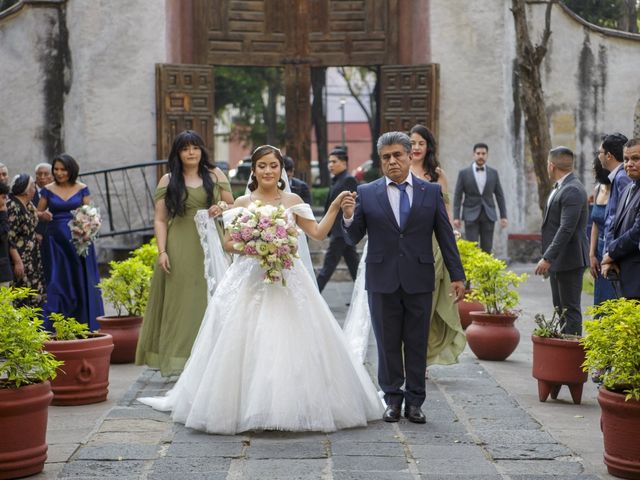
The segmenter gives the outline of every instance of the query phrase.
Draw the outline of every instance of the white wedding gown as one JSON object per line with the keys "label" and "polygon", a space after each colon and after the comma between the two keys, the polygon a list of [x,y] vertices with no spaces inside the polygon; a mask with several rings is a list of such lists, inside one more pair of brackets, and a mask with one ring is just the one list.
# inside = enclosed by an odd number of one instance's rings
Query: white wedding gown
{"label": "white wedding gown", "polygon": [[[210,301],[189,359],[175,387],[163,397],[141,398],[141,402],[160,410],[171,410],[173,420],[192,428],[212,433],[229,434],[251,430],[273,429],[277,430],[330,432],[339,429],[366,425],[368,420],[379,420],[384,409],[375,387],[361,362],[351,354],[343,333],[325,301],[319,293],[313,278],[300,260],[296,259],[292,270],[285,270],[286,288],[280,284],[264,284],[262,270],[255,258],[238,255],[220,280]],[[286,214],[314,219],[309,205],[301,204],[287,209]],[[238,208],[225,212],[225,221],[240,212]]]}

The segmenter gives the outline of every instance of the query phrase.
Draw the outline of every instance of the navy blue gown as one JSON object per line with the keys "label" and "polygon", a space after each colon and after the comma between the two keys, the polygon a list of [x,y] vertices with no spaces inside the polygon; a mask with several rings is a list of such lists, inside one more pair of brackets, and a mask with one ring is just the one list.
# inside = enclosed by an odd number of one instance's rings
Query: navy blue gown
{"label": "navy blue gown", "polygon": [[105,314],[100,290],[96,286],[100,280],[94,246],[90,245],[87,257],[79,256],[72,241],[68,223],[72,217],[71,211],[82,206],[84,197],[89,195],[89,191],[87,186],[66,200],[46,188],[41,189],[41,195],[47,198],[48,207],[53,217],[48,226],[47,233],[43,241],[43,247],[47,261],[45,267],[45,275],[47,287],[47,299],[44,308],[45,323],[43,327],[52,332],[52,325],[48,318],[50,313],[57,312],[76,319],[80,322],[88,324],[91,331],[99,328],[96,317]]}

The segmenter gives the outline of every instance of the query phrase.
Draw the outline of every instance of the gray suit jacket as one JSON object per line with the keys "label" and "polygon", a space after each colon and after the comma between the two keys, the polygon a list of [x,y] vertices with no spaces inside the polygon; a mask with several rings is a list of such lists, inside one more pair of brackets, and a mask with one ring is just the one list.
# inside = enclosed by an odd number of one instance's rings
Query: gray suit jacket
{"label": "gray suit jacket", "polygon": [[[494,199],[494,195],[500,211],[500,218],[507,218],[506,206],[503,191],[500,182],[497,170],[485,165],[486,173],[486,183],[482,195],[479,191],[472,166],[462,169],[459,173],[456,185],[454,197],[454,219],[461,219],[471,222],[476,220],[480,216],[483,207],[487,216],[494,222],[498,220]],[[462,218],[460,215],[461,204],[462,206]]]}
{"label": "gray suit jacket", "polygon": [[550,271],[564,271],[577,269],[588,266],[588,258],[589,246],[586,233],[586,228],[588,213],[587,193],[583,185],[573,172],[563,182],[545,209],[541,231],[542,235],[542,246],[543,258],[551,262]]}

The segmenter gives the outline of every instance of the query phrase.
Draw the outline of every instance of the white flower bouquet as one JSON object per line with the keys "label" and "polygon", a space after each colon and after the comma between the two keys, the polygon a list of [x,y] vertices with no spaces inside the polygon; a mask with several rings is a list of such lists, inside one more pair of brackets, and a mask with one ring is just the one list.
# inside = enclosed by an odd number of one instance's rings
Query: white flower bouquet
{"label": "white flower bouquet", "polygon": [[79,256],[86,257],[90,246],[98,235],[99,230],[101,226],[101,216],[98,208],[92,205],[84,205],[71,211],[72,218],[68,223],[71,233],[71,241],[74,245]]}
{"label": "white flower bouquet", "polygon": [[284,207],[278,206],[264,205],[257,200],[245,211],[239,214],[231,223],[229,227],[230,236],[234,243],[233,248],[237,251],[247,255],[258,257],[260,265],[265,272],[264,283],[270,283],[282,282],[285,287],[287,285],[282,272],[293,267],[293,259],[297,257],[298,233],[296,226],[287,220]]}

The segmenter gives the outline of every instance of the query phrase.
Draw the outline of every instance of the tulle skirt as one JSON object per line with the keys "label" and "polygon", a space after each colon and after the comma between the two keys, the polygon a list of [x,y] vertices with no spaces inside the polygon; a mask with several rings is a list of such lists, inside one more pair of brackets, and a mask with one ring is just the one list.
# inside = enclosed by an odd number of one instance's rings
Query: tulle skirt
{"label": "tulle skirt", "polygon": [[367,425],[367,421],[380,419],[383,407],[375,387],[361,362],[351,354],[342,331],[304,266],[297,260],[292,270],[284,272],[287,285],[263,283],[263,270],[253,258],[240,257],[231,265],[218,286],[209,304],[190,357],[176,385],[165,397],[143,398],[138,400],[160,410],[171,410],[173,419],[192,428],[212,433],[233,434],[237,432],[266,429],[328,432],[344,428]]}

